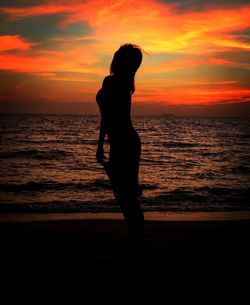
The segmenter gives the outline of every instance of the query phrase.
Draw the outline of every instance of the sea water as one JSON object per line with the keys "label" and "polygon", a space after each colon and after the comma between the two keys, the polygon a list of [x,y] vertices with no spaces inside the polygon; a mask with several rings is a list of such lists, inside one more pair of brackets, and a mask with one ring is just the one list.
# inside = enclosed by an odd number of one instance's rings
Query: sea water
{"label": "sea water", "polygon": [[[250,209],[250,118],[221,118],[149,116],[133,117],[133,124],[141,138],[142,148],[140,171],[140,180],[143,190],[143,195],[140,199],[141,205],[145,211],[222,211],[245,210]],[[99,116],[67,115],[0,114],[0,212],[109,212],[120,211],[120,207],[116,203],[107,177],[101,165],[96,163],[95,156],[100,120]],[[105,151],[108,158],[109,144],[105,141]]]}

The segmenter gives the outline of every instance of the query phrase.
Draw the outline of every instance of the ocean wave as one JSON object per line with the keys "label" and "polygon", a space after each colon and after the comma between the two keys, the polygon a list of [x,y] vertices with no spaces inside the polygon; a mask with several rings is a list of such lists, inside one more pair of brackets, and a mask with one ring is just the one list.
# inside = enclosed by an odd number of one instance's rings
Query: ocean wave
{"label": "ocean wave", "polygon": [[238,174],[242,175],[243,174],[249,175],[250,173],[250,166],[236,166],[238,167],[234,167],[231,169],[232,173]]}
{"label": "ocean wave", "polygon": [[[0,192],[11,192],[15,193],[24,192],[35,192],[56,191],[60,190],[69,191],[86,191],[86,190],[90,192],[104,190],[111,190],[111,186],[108,180],[101,179],[97,179],[92,181],[84,183],[79,182],[73,183],[62,182],[44,181],[31,181],[24,183],[19,184],[15,183],[6,183],[0,184]],[[152,190],[157,189],[157,184],[143,183],[141,185],[143,189],[148,190]]]}
{"label": "ocean wave", "polygon": [[85,183],[77,183],[57,182],[53,182],[39,181],[41,182],[33,181],[19,184],[13,183],[6,183],[0,184],[0,191],[3,192],[12,192],[16,193],[21,192],[33,192],[56,191],[60,190],[77,191],[81,191],[86,190],[93,191],[103,189],[110,189],[110,185],[108,181],[104,180],[96,180],[91,182]]}
{"label": "ocean wave", "polygon": [[47,144],[69,144],[64,140],[52,139],[48,140],[40,139],[41,140],[29,139],[22,139],[8,138],[7,141],[9,142],[25,144],[40,144],[38,145]]}
{"label": "ocean wave", "polygon": [[25,144],[38,145],[51,144],[70,144],[74,145],[78,144],[85,145],[97,145],[97,140],[93,140],[75,139],[75,137],[74,137],[67,139],[39,139],[41,140],[33,139],[17,139],[13,137],[14,138],[11,138],[3,139],[3,142],[9,144],[9,143],[13,143],[18,144],[18,143]]}
{"label": "ocean wave", "polygon": [[114,200],[105,200],[98,202],[84,202],[76,200],[63,201],[58,200],[58,201],[41,202],[37,202],[27,203],[23,202],[22,204],[11,203],[11,204],[0,203],[0,212],[3,213],[60,213],[83,212],[120,212],[121,208],[116,203]]}
{"label": "ocean wave", "polygon": [[250,198],[250,188],[233,188],[213,187],[209,187],[205,186],[207,187],[193,188],[182,187],[175,189],[175,190],[160,194],[154,197],[149,198],[148,200],[153,203],[158,203],[159,206],[169,204],[177,203],[182,205],[183,204],[187,205],[192,210],[194,206],[198,204],[204,206],[206,206],[209,202],[215,208],[217,206],[221,208],[223,202],[228,206],[233,207],[234,203],[236,205],[243,206],[250,209],[250,204],[249,206]]}
{"label": "ocean wave", "polygon": [[[225,192],[232,195],[232,190],[228,190],[217,188],[206,188],[200,188],[201,194],[190,194],[194,192],[187,189],[180,189],[157,196],[149,198],[141,197],[140,202],[144,211],[181,211],[185,212],[206,211],[237,211],[250,210],[250,207],[248,203],[249,195],[249,190],[236,189],[236,193],[241,193],[241,200],[231,200],[231,202],[224,198],[220,201],[217,201],[218,197],[209,198],[208,193],[215,194],[224,194]],[[22,202],[22,204],[12,203],[0,203],[0,213],[51,213],[90,212],[96,213],[103,212],[121,212],[121,207],[113,200],[108,200],[83,201],[81,200],[59,200],[44,202]]]}
{"label": "ocean wave", "polygon": [[195,179],[203,180],[207,180],[209,179],[213,180],[214,179],[223,178],[224,181],[230,179],[230,177],[225,176],[225,172],[224,170],[220,170],[216,169],[218,170],[206,170],[202,172],[195,173],[194,176]]}
{"label": "ocean wave", "polygon": [[242,139],[250,139],[250,134],[241,134],[239,137]]}
{"label": "ocean wave", "polygon": [[199,151],[199,154],[203,157],[216,157],[220,155],[222,153],[220,151],[216,152],[211,151],[213,152],[205,151]]}
{"label": "ocean wave", "polygon": [[197,143],[193,143],[179,142],[173,142],[169,141],[171,142],[163,142],[156,145],[158,145],[168,148],[189,148],[201,146]]}
{"label": "ocean wave", "polygon": [[10,152],[0,152],[0,158],[5,159],[17,159],[21,158],[30,159],[46,159],[51,160],[55,159],[55,160],[71,156],[73,156],[73,153],[65,150],[56,149],[47,151],[43,150],[31,149],[33,150],[8,151]]}
{"label": "ocean wave", "polygon": [[152,165],[154,166],[159,165],[157,166],[161,165],[163,165],[167,162],[166,161],[157,159],[156,157],[151,157],[150,159],[142,157],[141,156],[141,161],[140,159],[141,165]]}
{"label": "ocean wave", "polygon": [[154,190],[158,189],[158,185],[157,184],[149,183],[141,183],[140,186],[141,186],[143,190]]}

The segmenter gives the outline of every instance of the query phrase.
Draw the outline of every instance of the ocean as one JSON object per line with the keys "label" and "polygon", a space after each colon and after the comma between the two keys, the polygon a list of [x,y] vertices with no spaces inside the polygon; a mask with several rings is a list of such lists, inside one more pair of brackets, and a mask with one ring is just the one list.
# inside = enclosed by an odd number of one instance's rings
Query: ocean
{"label": "ocean", "polygon": [[[143,190],[143,196],[139,199],[144,211],[223,211],[250,210],[250,118],[222,118],[150,116],[133,117],[133,123],[141,139],[142,145],[142,151],[140,173],[140,180]],[[68,115],[3,114],[0,117],[0,213],[7,213],[100,212],[115,212],[121,210],[114,200],[112,190],[102,166],[96,163],[95,154],[99,130],[99,116]],[[109,147],[106,141],[105,149],[107,156]]]}

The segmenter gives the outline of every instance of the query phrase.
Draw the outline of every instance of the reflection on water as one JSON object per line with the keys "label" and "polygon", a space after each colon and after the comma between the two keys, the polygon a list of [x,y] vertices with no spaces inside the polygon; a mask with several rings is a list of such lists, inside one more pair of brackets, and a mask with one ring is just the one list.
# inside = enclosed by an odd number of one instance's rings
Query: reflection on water
{"label": "reflection on water", "polygon": [[[141,200],[145,210],[225,210],[248,209],[250,179],[250,119],[208,118],[188,118],[136,117],[133,122],[142,140],[142,153],[140,179],[145,194]],[[98,137],[99,117],[91,116],[56,115],[1,115],[0,128],[1,135],[0,158],[0,192],[1,198],[0,211],[115,211],[119,209],[113,200],[113,196],[109,183],[101,166],[95,162],[96,141]],[[108,142],[105,146],[108,153]]]}

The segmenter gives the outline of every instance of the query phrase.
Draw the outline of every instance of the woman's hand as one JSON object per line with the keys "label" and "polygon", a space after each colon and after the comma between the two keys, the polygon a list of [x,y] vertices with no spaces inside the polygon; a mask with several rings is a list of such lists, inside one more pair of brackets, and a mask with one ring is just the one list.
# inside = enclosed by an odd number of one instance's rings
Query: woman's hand
{"label": "woman's hand", "polygon": [[98,147],[96,153],[96,157],[97,163],[103,163],[105,161],[105,157],[103,147],[102,145],[98,145]]}
{"label": "woman's hand", "polygon": [[99,137],[97,147],[96,155],[96,159],[98,163],[104,163],[106,158],[105,159],[103,146],[106,134],[106,129],[103,118],[101,118],[100,129]]}

